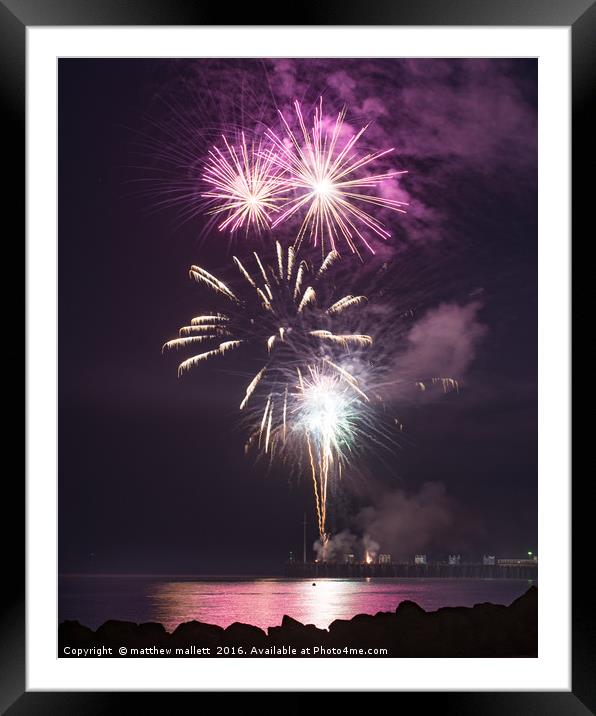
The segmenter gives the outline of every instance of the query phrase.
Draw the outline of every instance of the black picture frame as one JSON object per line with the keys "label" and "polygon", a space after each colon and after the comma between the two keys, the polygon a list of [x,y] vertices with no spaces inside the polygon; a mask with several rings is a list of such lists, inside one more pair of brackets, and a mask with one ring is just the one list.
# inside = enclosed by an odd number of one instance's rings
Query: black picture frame
{"label": "black picture frame", "polygon": [[[423,25],[570,26],[572,35],[573,222],[572,231],[581,238],[582,226],[588,227],[591,183],[581,179],[589,174],[594,120],[589,101],[596,87],[596,1],[592,0],[404,0],[398,2],[367,0],[329,0],[300,9],[299,25]],[[24,193],[26,30],[27,26],[150,25],[229,25],[230,9],[220,3],[202,3],[197,0],[0,0],[0,85],[4,131],[4,175],[12,178],[5,188],[5,222],[11,214],[16,227],[24,225],[25,207]],[[91,714],[129,712],[140,708],[139,699],[151,698],[150,707],[173,713],[181,693],[37,692],[25,691],[25,493],[22,482],[14,477],[4,481],[4,569],[3,592],[6,599],[0,618],[0,710],[15,716],[22,714]],[[590,559],[592,536],[588,531],[591,521],[587,519],[589,480],[573,485],[572,565],[575,579],[572,595],[572,690],[568,692],[403,692],[395,694],[400,706],[414,697],[417,709],[439,710],[444,714],[508,714],[575,715],[596,713],[596,619],[590,592],[580,583]],[[289,25],[274,9],[248,5],[234,8],[234,25]],[[196,694],[185,695],[196,700]]]}

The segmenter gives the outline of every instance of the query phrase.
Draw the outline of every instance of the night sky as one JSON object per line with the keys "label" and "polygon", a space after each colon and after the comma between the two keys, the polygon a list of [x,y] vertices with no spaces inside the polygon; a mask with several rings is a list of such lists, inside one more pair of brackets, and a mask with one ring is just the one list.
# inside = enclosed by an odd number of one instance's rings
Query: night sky
{"label": "night sky", "polygon": [[[372,119],[366,140],[375,148],[395,147],[393,162],[409,171],[398,190],[411,205],[407,214],[383,217],[394,236],[375,255],[350,263],[351,275],[385,308],[380,358],[400,370],[453,376],[461,382],[460,394],[389,395],[404,427],[398,450],[372,456],[348,479],[332,515],[333,531],[370,532],[384,550],[402,559],[422,550],[439,559],[454,551],[474,560],[485,554],[515,557],[537,548],[537,66],[535,60],[302,60],[252,61],[64,60],[59,63],[59,555],[61,572],[239,574],[279,574],[290,550],[301,553],[303,513],[309,516],[309,546],[317,537],[311,483],[276,465],[270,469],[244,453],[244,435],[236,411],[247,380],[236,357],[205,364],[178,380],[176,356],[162,355],[160,346],[209,303],[208,293],[187,277],[193,262],[225,276],[232,250],[242,256],[272,244],[240,236],[234,243],[208,224],[188,195],[204,155],[222,129],[275,118],[275,105],[285,109],[295,97],[311,108],[321,94],[331,115],[347,104],[347,121],[358,127]],[[412,311],[405,328],[398,313]]]}

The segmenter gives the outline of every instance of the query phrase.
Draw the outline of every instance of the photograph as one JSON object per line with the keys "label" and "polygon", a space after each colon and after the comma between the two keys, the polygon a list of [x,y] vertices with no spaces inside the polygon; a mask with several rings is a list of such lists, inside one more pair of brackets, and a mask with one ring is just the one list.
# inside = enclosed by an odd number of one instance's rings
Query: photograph
{"label": "photograph", "polygon": [[538,58],[381,57],[123,58],[62,57],[57,60],[58,312],[58,658],[171,658],[538,658]]}
{"label": "photograph", "polygon": [[5,606],[0,612],[0,712],[12,716],[184,711],[206,693],[390,692],[401,709],[425,708],[449,716],[596,715],[595,613],[586,580],[592,561],[589,481],[571,475],[571,239],[588,233],[595,69],[596,0],[469,2],[462,0],[366,4],[358,0],[302,9],[297,26],[268,9],[228,8],[187,0],[0,0],[0,100],[5,131],[5,226],[21,226],[25,241],[25,476],[4,479]]}

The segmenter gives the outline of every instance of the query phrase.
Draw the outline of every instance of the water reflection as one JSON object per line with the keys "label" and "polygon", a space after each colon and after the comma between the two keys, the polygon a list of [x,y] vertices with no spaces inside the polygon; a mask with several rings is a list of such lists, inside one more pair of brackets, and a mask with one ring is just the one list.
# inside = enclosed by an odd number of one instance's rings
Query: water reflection
{"label": "water reflection", "polygon": [[360,580],[334,579],[318,579],[314,587],[312,580],[265,579],[241,581],[158,581],[148,584],[145,596],[149,601],[150,620],[161,622],[170,631],[180,623],[193,619],[225,627],[236,621],[252,624],[264,628],[280,624],[284,613],[304,623],[313,624],[320,628],[327,628],[334,619],[349,619],[359,613],[374,614],[379,611],[393,611],[400,602],[407,599],[415,601],[428,611],[444,606],[467,606],[486,601],[508,604],[523,593],[530,586],[526,580],[376,580],[367,578]]}

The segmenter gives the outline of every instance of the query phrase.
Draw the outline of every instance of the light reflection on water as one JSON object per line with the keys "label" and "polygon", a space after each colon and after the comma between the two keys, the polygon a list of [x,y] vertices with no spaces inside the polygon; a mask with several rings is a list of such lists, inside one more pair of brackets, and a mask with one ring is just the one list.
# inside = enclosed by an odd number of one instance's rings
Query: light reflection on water
{"label": "light reflection on water", "polygon": [[155,621],[163,623],[169,632],[182,622],[196,620],[225,627],[236,621],[253,624],[262,628],[279,625],[284,613],[299,621],[326,629],[335,618],[349,619],[359,613],[374,614],[379,611],[393,611],[402,600],[413,600],[429,612],[444,606],[471,606],[480,602],[508,604],[526,591],[530,584],[527,580],[433,579],[317,579],[314,587],[312,579],[244,579],[169,577],[99,575],[93,576],[74,575],[60,577],[59,620],[76,619],[94,629],[108,619],[120,619],[138,622]]}

